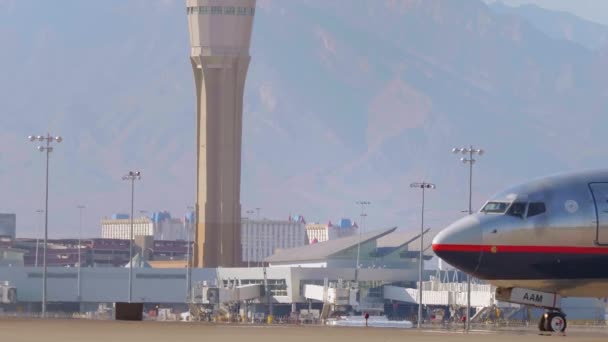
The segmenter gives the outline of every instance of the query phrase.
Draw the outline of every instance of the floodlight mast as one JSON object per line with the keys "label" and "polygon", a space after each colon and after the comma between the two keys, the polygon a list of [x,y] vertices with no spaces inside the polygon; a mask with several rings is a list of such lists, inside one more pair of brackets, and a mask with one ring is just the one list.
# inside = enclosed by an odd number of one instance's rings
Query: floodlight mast
{"label": "floodlight mast", "polygon": [[[474,146],[470,144],[469,148],[453,148],[452,151],[455,154],[462,153],[460,154],[467,155],[468,153],[468,157],[463,157],[459,159],[465,164],[469,163],[469,195],[468,212],[470,216],[472,213],[472,193],[473,171],[473,165],[476,161],[472,155],[476,154],[480,156],[484,154],[484,150],[478,148],[474,148]],[[467,274],[467,302],[466,325],[465,330],[470,331],[470,317],[471,289],[471,276]]]}
{"label": "floodlight mast", "polygon": [[434,189],[436,188],[435,184],[431,183],[423,182],[410,183],[410,188],[420,188],[422,193],[421,218],[420,242],[419,261],[419,270],[418,283],[419,281],[418,289],[419,299],[418,312],[417,327],[420,328],[422,320],[423,290],[422,281],[423,283],[423,270],[424,264],[423,254],[424,246],[423,242],[424,228],[424,220],[425,198],[425,189]]}
{"label": "floodlight mast", "polygon": [[360,263],[360,249],[362,230],[364,229],[365,225],[365,218],[367,217],[367,213],[365,211],[366,206],[370,205],[372,203],[368,201],[357,201],[356,204],[361,206],[361,215],[360,213],[361,221],[361,226],[359,229],[359,237],[357,247],[357,252],[355,270],[355,283],[359,284],[358,283]]}
{"label": "floodlight mast", "polygon": [[47,300],[47,253],[48,231],[48,224],[49,180],[49,162],[50,154],[55,148],[50,144],[55,143],[61,143],[63,140],[61,136],[53,136],[48,133],[44,136],[40,135],[36,136],[31,135],[27,137],[30,142],[39,142],[44,144],[37,146],[37,149],[41,152],[46,152],[46,167],[45,190],[45,206],[44,213],[45,215],[44,232],[43,261],[43,269],[42,302],[42,309],[41,316],[46,318]]}
{"label": "floodlight mast", "polygon": [[133,243],[134,217],[133,219],[134,211],[134,188],[135,180],[141,180],[141,171],[130,171],[122,177],[122,179],[131,182],[131,204],[130,227],[129,250],[129,270],[128,293],[128,302],[131,303],[132,301],[133,275],[132,277],[133,261]]}

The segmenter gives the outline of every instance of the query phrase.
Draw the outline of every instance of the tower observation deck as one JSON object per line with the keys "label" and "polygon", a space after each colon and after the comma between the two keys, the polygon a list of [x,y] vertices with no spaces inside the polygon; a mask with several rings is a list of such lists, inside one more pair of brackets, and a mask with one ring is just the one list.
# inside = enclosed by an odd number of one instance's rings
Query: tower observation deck
{"label": "tower observation deck", "polygon": [[194,75],[196,94],[197,156],[196,234],[193,267],[238,266],[241,262],[240,220],[241,216],[240,191],[241,167],[242,117],[244,85],[250,60],[249,50],[256,0],[186,0],[191,52],[190,58]]}

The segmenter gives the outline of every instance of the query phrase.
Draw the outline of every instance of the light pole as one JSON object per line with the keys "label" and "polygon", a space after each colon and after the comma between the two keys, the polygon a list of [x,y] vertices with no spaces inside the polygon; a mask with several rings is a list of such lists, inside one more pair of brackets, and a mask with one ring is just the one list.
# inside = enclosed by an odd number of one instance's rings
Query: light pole
{"label": "light pole", "polygon": [[361,221],[361,228],[359,228],[359,237],[357,247],[357,251],[355,273],[355,283],[358,283],[359,269],[360,265],[360,249],[362,230],[364,229],[365,225],[365,217],[367,217],[367,214],[365,212],[365,208],[366,206],[371,204],[371,202],[367,201],[357,201],[356,204],[361,206],[361,215],[360,213]]}
{"label": "light pole", "polygon": [[48,200],[49,178],[49,160],[50,154],[54,149],[51,145],[53,142],[60,143],[63,139],[59,136],[54,137],[47,133],[46,137],[41,135],[35,136],[31,135],[27,138],[32,142],[37,141],[44,144],[38,146],[37,149],[41,152],[46,152],[46,160],[45,201],[45,209],[44,211],[45,215],[44,236],[43,259],[43,277],[42,300],[42,317],[46,317],[47,291],[47,252],[48,230]]}
{"label": "light pole", "polygon": [[424,220],[425,198],[425,189],[434,189],[436,188],[435,184],[431,183],[423,182],[410,183],[410,188],[420,188],[422,191],[421,223],[420,245],[419,260],[419,282],[418,291],[419,297],[418,314],[417,327],[420,328],[421,326],[423,298],[422,294],[423,290],[422,286],[423,276],[423,254],[424,246],[423,242],[424,226]]}
{"label": "light pole", "polygon": [[[463,163],[469,164],[469,206],[468,211],[470,216],[472,213],[472,183],[473,165],[476,161],[473,157],[474,153],[480,156],[485,152],[481,149],[477,149],[470,145],[469,148],[453,148],[452,151],[455,154],[461,153],[465,156],[460,159]],[[465,329],[470,331],[470,314],[471,292],[471,276],[467,273],[467,302],[466,325]],[[468,154],[468,159],[466,156]]]}
{"label": "light pole", "polygon": [[[259,224],[260,220],[260,212],[261,208],[259,207],[257,207],[253,209],[255,209],[257,213],[257,219],[258,223],[256,224]],[[263,267],[263,258],[262,256],[262,261],[258,260],[257,264],[258,268],[260,265],[260,261],[262,264]],[[258,253],[258,257],[260,257],[260,253]]]}
{"label": "light pole", "polygon": [[268,311],[269,318],[268,316],[267,321],[268,322],[270,321],[270,317],[272,314],[272,300],[269,288],[267,276],[266,266],[264,264],[262,265],[263,269],[264,290],[267,301]]}
{"label": "light pole", "polygon": [[[250,265],[250,259],[252,240],[253,240],[251,234],[252,229],[251,228],[251,223],[250,223],[245,227],[247,227],[246,232],[247,232],[246,236],[247,236],[246,242],[247,258],[247,266],[249,269]],[[246,213],[248,214],[252,214],[255,212],[252,210],[247,210]],[[259,219],[259,215],[258,213],[258,217]]]}
{"label": "light pole", "polygon": [[[191,295],[191,266],[190,268],[191,260],[191,244],[190,231],[189,227],[191,226],[186,226],[187,243],[186,268],[186,279],[187,295],[187,299],[188,303],[190,303]],[[188,206],[187,208],[188,212],[188,217],[190,213],[194,211],[194,207],[192,206]],[[192,222],[190,222],[190,225],[192,225]]]}
{"label": "light pole", "polygon": [[78,258],[77,281],[77,290],[78,300],[80,304],[81,302],[81,263],[82,265],[81,258],[81,241],[82,235],[83,215],[83,211],[86,207],[83,205],[78,205],[77,207],[79,210],[79,222],[78,245]]}
{"label": "light pole", "polygon": [[260,220],[260,212],[261,208],[258,207],[254,209],[257,211],[257,220]]}
{"label": "light pole", "polygon": [[131,204],[130,227],[129,255],[129,278],[128,285],[129,283],[128,296],[128,302],[131,303],[132,301],[132,280],[133,258],[133,240],[134,218],[133,219],[134,211],[134,188],[135,180],[141,180],[141,171],[130,171],[121,178],[131,182]]}
{"label": "light pole", "polygon": [[35,212],[38,213],[40,217],[39,216],[38,230],[37,228],[36,239],[35,258],[35,267],[38,267],[39,247],[39,240],[40,232],[41,228],[42,214],[44,211],[45,210],[39,209]]}

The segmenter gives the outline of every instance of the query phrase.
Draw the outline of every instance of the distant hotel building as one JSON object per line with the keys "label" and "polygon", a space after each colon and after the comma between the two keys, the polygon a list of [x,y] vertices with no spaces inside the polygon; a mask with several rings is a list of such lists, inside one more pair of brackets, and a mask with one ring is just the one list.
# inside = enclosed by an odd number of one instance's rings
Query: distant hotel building
{"label": "distant hotel building", "polygon": [[241,222],[242,259],[243,263],[253,265],[253,263],[261,262],[266,258],[272,255],[278,250],[304,246],[306,242],[305,220],[300,215],[286,220],[266,220],[268,219],[256,220],[243,218]]}
{"label": "distant hotel building", "polygon": [[[149,217],[134,218],[133,223],[133,236],[153,236],[155,240],[178,240],[191,241],[194,239],[193,232],[193,213],[188,213],[184,219],[172,218],[169,212],[155,212]],[[109,239],[130,239],[130,234],[131,222],[129,215],[121,214],[116,214],[110,219],[103,219],[101,223],[102,227],[102,238]]]}
{"label": "distant hotel building", "polygon": [[[122,239],[126,240],[130,239],[131,220],[128,218],[114,218],[112,219],[104,219],[101,221],[102,229],[101,235],[103,239]],[[148,217],[133,218],[133,237],[138,236],[154,236],[154,227],[152,222]]]}
{"label": "distant hotel building", "polygon": [[[83,267],[124,267],[129,261],[129,239],[111,239],[95,238],[93,239],[56,239],[48,240],[47,263],[49,267],[74,267],[78,265],[79,255]],[[0,266],[6,266],[10,263],[14,266],[22,265],[39,267],[43,265],[43,244],[41,239],[25,238],[21,238],[6,242],[0,238]],[[188,245],[186,241],[153,241],[143,251],[136,238],[133,250],[136,258],[138,254],[143,254],[146,261],[184,260],[184,266],[188,251]]]}
{"label": "distant hotel building", "polygon": [[10,238],[11,239],[15,239],[16,235],[16,214],[10,213],[0,213],[0,237]]}
{"label": "distant hotel building", "polygon": [[354,235],[358,230],[358,225],[349,219],[343,218],[335,225],[330,222],[326,224],[316,223],[312,223],[306,224],[306,229],[307,243],[312,244]]}

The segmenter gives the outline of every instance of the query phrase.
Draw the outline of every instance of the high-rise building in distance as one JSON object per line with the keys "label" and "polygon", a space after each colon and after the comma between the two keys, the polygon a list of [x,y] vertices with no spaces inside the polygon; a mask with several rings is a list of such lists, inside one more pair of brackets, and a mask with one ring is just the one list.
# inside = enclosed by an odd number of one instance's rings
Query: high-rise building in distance
{"label": "high-rise building in distance", "polygon": [[303,218],[296,220],[286,220],[253,219],[245,218],[242,221],[242,230],[241,234],[242,244],[242,261],[248,266],[255,266],[264,261],[265,258],[271,256],[279,249],[285,249],[304,246],[306,242],[305,222]]}
{"label": "high-rise building in distance", "polygon": [[191,50],[190,58],[194,75],[196,94],[197,162],[196,235],[193,267],[239,266],[241,262],[240,216],[241,212],[240,196],[242,117],[244,86],[250,60],[249,49],[255,11],[256,0],[186,0]]}
{"label": "high-rise building in distance", "polygon": [[[192,241],[192,221],[188,216],[183,219],[172,217],[168,211],[161,211],[159,212],[153,212],[150,216],[134,217],[133,224],[133,236],[151,236],[156,240],[177,240]],[[114,214],[111,219],[105,218],[101,220],[101,237],[107,239],[130,239],[131,220],[128,214]]]}
{"label": "high-rise building in distance", "polygon": [[0,237],[6,237],[12,239],[16,239],[16,214],[12,213],[0,213]]}
{"label": "high-rise building in distance", "polygon": [[306,223],[306,229],[307,243],[310,244],[318,243],[354,235],[359,229],[356,223],[347,218],[341,218],[337,224],[332,224],[331,220],[328,224],[316,223]]}

